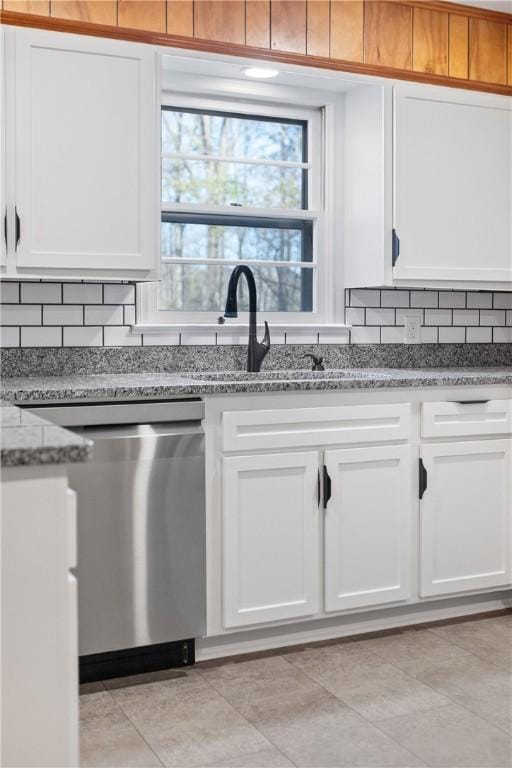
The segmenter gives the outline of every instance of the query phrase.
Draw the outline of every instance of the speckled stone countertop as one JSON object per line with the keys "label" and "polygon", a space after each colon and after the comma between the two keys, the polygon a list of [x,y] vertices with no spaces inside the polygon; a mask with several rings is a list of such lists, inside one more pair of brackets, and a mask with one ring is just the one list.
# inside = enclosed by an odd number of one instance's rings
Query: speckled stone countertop
{"label": "speckled stone countertop", "polygon": [[83,461],[88,459],[92,448],[92,442],[68,430],[54,425],[43,419],[4,401],[0,401],[0,464],[1,468],[20,466],[28,466],[57,464]]}
{"label": "speckled stone countertop", "polygon": [[256,393],[290,391],[339,390],[359,388],[413,388],[438,386],[493,385],[512,385],[512,367],[495,367],[468,368],[451,368],[399,369],[371,368],[332,370],[318,373],[304,370],[264,371],[258,374],[248,374],[242,371],[202,373],[158,373],[108,374],[7,378],[0,383],[0,396],[7,400],[16,402],[152,399],[164,399],[183,396],[201,396],[235,393]]}

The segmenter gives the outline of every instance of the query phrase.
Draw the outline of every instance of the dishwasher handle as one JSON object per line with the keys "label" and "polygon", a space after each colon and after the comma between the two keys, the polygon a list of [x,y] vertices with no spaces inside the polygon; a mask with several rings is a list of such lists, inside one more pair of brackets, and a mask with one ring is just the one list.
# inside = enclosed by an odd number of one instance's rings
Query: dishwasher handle
{"label": "dishwasher handle", "polygon": [[144,424],[166,422],[198,421],[204,418],[204,402],[196,398],[168,401],[153,401],[114,403],[47,405],[43,404],[31,405],[27,407],[28,411],[60,426],[67,427],[104,426],[109,425]]}

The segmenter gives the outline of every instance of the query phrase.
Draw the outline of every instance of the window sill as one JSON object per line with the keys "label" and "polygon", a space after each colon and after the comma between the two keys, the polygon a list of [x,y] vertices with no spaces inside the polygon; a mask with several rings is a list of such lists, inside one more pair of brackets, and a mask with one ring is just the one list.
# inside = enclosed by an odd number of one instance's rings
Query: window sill
{"label": "window sill", "polygon": [[[131,326],[131,335],[141,335],[154,337],[175,335],[180,337],[180,344],[247,344],[248,323],[228,323],[221,325],[206,323],[202,324],[194,323],[183,324],[138,324]],[[350,326],[343,324],[296,324],[270,323],[271,343],[275,344],[294,343],[298,344],[325,343],[348,343],[349,339]],[[263,322],[258,322],[258,334],[263,336],[264,330]]]}

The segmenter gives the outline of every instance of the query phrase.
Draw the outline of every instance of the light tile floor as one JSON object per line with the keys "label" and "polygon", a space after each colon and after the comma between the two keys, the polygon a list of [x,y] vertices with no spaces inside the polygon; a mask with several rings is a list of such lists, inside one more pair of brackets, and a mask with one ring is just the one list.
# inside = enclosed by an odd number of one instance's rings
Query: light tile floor
{"label": "light tile floor", "polygon": [[501,616],[395,632],[378,637],[334,642],[225,661],[203,663],[186,671],[174,670],[84,686],[81,692],[81,766],[188,768],[192,767],[275,768],[294,765],[309,768],[345,767],[432,766],[439,768],[498,768],[512,766],[512,612]]}

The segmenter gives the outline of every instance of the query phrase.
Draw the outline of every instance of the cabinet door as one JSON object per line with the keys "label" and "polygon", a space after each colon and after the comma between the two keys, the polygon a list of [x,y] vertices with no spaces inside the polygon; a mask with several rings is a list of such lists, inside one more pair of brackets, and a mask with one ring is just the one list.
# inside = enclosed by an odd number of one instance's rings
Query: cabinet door
{"label": "cabinet door", "polygon": [[394,277],[400,279],[512,281],[512,262],[510,212],[512,207],[512,178],[511,169],[512,115],[510,99],[493,95],[453,91],[443,92],[421,88],[397,88],[395,94],[395,226],[400,242],[400,252],[394,271]]}
{"label": "cabinet door", "polygon": [[421,450],[422,460],[427,473],[427,486],[420,504],[421,523],[420,558],[420,595],[425,596],[455,593],[506,585],[511,582],[510,556],[511,542],[510,537],[512,456],[510,440],[498,440],[452,443],[423,446]]}
{"label": "cabinet door", "polygon": [[15,77],[16,85],[16,205],[21,224],[20,238],[17,250],[17,267],[31,273],[99,276],[112,274],[127,278],[148,277],[154,271],[157,257],[158,201],[157,127],[156,54],[151,48],[139,44],[26,29],[16,31]]}
{"label": "cabinet door", "polygon": [[409,446],[383,446],[354,449],[326,451],[324,460],[326,469],[331,480],[331,497],[327,504],[325,520],[325,610],[329,612],[403,600],[410,595],[410,575],[409,554],[411,545],[410,522],[414,512],[410,450]]}
{"label": "cabinet door", "polygon": [[227,628],[312,615],[319,610],[319,561],[318,452],[291,453],[223,458],[223,572],[224,624]]}

